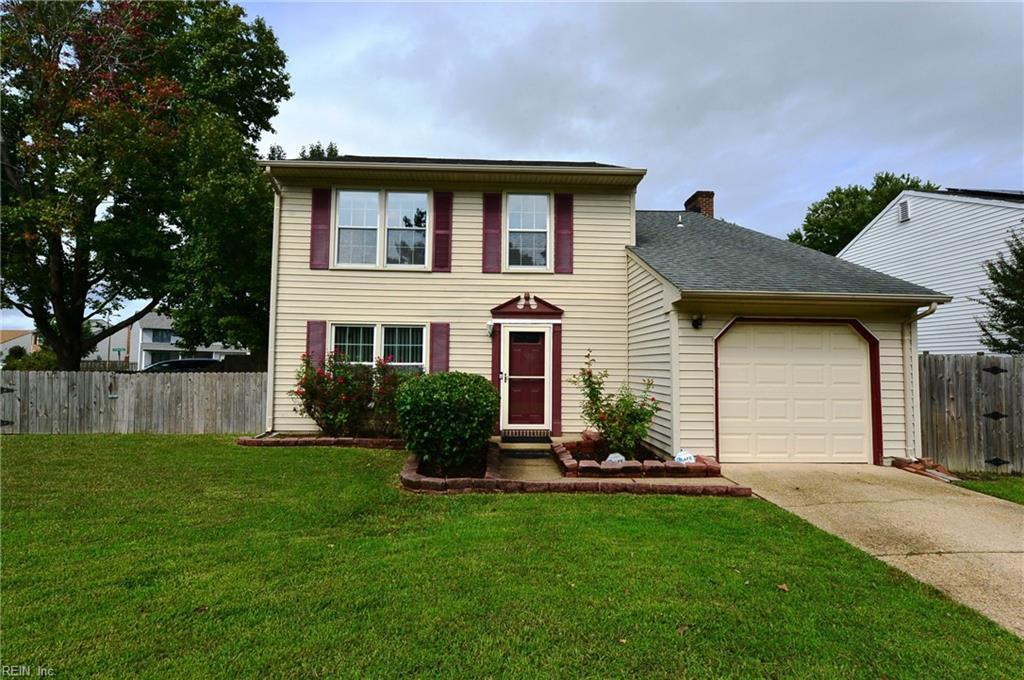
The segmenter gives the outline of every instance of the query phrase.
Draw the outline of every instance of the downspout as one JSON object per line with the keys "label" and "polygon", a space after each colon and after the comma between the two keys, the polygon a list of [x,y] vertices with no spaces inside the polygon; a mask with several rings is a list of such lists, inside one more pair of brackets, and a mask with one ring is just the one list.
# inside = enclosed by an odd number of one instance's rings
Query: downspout
{"label": "downspout", "polygon": [[905,403],[908,416],[905,431],[907,446],[906,456],[913,459],[920,458],[922,444],[920,415],[920,395],[916,324],[920,320],[934,313],[938,307],[938,302],[932,302],[924,311],[917,313],[902,324],[902,345],[905,369],[904,374]]}
{"label": "downspout", "polygon": [[266,436],[273,432],[274,424],[275,350],[278,252],[282,190],[281,186],[271,172],[268,166],[264,171],[274,191],[274,205],[272,239],[272,256],[270,304],[269,315],[267,363],[266,412],[265,416],[266,430],[261,436]]}

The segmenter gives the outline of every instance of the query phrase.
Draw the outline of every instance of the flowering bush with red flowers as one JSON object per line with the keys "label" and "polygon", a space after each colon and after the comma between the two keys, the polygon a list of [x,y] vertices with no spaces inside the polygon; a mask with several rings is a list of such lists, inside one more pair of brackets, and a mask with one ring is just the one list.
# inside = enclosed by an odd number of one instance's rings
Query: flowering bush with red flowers
{"label": "flowering bush with red flowers", "polygon": [[302,362],[297,373],[297,387],[290,392],[298,401],[297,412],[311,418],[327,436],[351,436],[364,433],[367,429],[373,394],[373,377],[370,367],[350,363],[342,352],[336,351],[329,354],[318,367],[308,354],[302,354]]}
{"label": "flowering bush with red flowers", "polygon": [[653,383],[650,379],[644,380],[644,388],[640,394],[636,394],[624,383],[615,395],[604,393],[604,383],[608,376],[607,370],[595,372],[592,354],[589,349],[585,356],[584,365],[570,381],[580,389],[583,396],[582,414],[587,425],[597,430],[607,442],[611,452],[619,453],[628,458],[635,458],[640,444],[645,438],[655,414],[661,410],[656,398],[650,394]]}
{"label": "flowering bush with red flowers", "polygon": [[373,379],[372,414],[370,418],[371,431],[376,435],[391,438],[400,436],[401,432],[398,420],[396,401],[396,395],[399,387],[407,381],[420,375],[418,371],[395,370],[392,364],[393,357],[389,356],[382,358],[378,357],[375,362],[373,373]]}

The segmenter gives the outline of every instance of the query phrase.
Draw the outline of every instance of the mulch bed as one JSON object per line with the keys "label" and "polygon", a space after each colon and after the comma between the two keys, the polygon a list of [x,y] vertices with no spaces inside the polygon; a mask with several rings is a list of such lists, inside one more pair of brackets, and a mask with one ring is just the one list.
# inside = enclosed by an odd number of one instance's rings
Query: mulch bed
{"label": "mulch bed", "polygon": [[607,446],[600,440],[586,437],[580,441],[551,444],[551,452],[565,477],[674,477],[681,478],[704,477],[721,477],[721,467],[716,459],[704,456],[696,456],[696,461],[692,463],[678,463],[674,461],[664,461],[661,457],[644,450],[645,456],[623,462],[607,462]]}

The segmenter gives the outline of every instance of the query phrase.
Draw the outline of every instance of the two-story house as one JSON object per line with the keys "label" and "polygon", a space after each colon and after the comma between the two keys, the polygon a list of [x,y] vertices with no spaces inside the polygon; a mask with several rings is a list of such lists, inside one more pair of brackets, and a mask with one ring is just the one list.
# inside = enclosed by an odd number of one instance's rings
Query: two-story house
{"label": "two-story house", "polygon": [[987,310],[981,301],[981,290],[990,285],[984,264],[1007,251],[1007,241],[1014,232],[1024,232],[1024,192],[946,188],[935,192],[908,190],[902,192],[865,227],[838,255],[842,259],[952,295],[952,301],[919,324],[919,350],[937,353],[972,353],[984,351],[978,321],[987,318]]}
{"label": "two-story house", "polygon": [[882,462],[883,456],[906,456],[918,451],[915,323],[921,307],[948,300],[944,295],[714,218],[714,193],[701,190],[676,211],[637,211],[634,197],[645,170],[593,163],[472,160],[348,156],[336,161],[268,161],[265,166],[275,188],[268,431],[310,431],[313,423],[297,414],[290,392],[304,351],[318,360],[333,348],[364,364],[384,355],[413,370],[474,372],[490,378],[501,395],[500,431],[507,435],[569,436],[581,432],[580,396],[570,382],[589,348],[613,386],[625,381],[638,388],[649,377],[662,407],[649,436],[649,445],[666,453],[684,449],[730,461]]}
{"label": "two-story house", "polygon": [[132,363],[139,371],[159,362],[192,357],[222,360],[230,356],[249,354],[247,349],[230,347],[220,343],[214,343],[208,346],[201,346],[192,351],[182,348],[179,344],[180,338],[173,332],[173,323],[170,317],[155,313],[148,313],[131,327],[130,344],[130,354]]}

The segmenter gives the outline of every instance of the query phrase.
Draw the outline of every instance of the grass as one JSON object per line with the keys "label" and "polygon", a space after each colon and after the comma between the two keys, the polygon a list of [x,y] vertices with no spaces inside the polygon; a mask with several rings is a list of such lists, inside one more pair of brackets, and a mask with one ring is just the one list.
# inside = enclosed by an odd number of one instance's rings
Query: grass
{"label": "grass", "polygon": [[46,665],[61,677],[373,676],[520,677],[807,677],[828,678],[1015,677],[1024,665],[1024,643],[985,618],[799,519],[760,500],[667,496],[511,495],[416,496],[396,489],[402,453],[312,448],[243,448],[220,436],[4,436],[2,444],[2,664]]}
{"label": "grass", "polygon": [[964,479],[958,485],[971,490],[1024,505],[1024,476],[992,473],[956,473]]}

